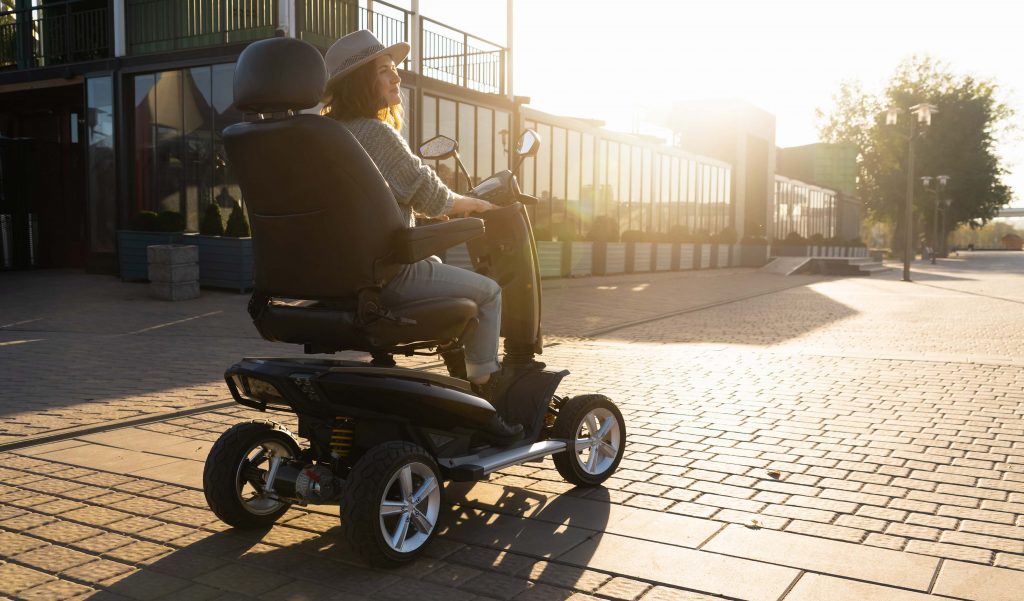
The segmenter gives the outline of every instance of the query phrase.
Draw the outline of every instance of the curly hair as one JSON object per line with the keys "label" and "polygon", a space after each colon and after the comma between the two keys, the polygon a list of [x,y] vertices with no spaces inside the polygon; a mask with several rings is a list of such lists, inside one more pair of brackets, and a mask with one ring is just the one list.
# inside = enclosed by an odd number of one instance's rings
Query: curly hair
{"label": "curly hair", "polygon": [[323,109],[321,114],[340,121],[361,118],[375,118],[390,125],[397,131],[402,131],[404,112],[402,104],[387,105],[386,100],[378,96],[376,91],[377,69],[373,61],[360,67],[351,73],[328,84],[327,91],[331,98]]}

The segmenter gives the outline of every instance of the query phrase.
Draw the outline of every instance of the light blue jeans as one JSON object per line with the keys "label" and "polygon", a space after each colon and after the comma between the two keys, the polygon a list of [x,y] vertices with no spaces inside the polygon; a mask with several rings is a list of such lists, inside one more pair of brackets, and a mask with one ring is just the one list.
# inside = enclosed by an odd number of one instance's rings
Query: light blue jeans
{"label": "light blue jeans", "polygon": [[472,380],[492,373],[501,369],[497,359],[501,312],[501,290],[499,285],[491,279],[469,270],[441,263],[435,256],[413,264],[403,266],[399,273],[382,289],[381,300],[386,305],[394,305],[428,298],[453,297],[469,299],[477,303],[479,326],[464,342],[467,375]]}

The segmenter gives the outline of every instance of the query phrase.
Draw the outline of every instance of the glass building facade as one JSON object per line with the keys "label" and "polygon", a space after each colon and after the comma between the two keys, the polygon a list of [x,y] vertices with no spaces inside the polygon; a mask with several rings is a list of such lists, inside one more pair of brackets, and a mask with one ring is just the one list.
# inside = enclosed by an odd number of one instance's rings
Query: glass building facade
{"label": "glass building facade", "polygon": [[535,159],[524,163],[521,174],[523,191],[540,199],[533,211],[534,224],[540,235],[587,237],[596,217],[606,217],[617,226],[620,234],[628,231],[663,235],[673,228],[684,228],[690,232],[716,233],[733,224],[732,191],[732,168],[726,163],[689,154],[649,138],[611,132],[571,119],[555,117],[525,107],[523,126],[537,131],[542,139],[541,149]]}
{"label": "glass building facade", "polygon": [[775,182],[774,239],[782,239],[794,232],[806,238],[819,233],[825,238],[831,238],[837,235],[837,192],[776,175]]}

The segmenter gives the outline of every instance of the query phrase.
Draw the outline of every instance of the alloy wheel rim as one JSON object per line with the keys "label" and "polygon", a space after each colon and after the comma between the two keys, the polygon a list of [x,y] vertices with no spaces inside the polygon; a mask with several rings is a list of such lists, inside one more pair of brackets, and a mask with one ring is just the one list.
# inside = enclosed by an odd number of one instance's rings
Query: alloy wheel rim
{"label": "alloy wheel rim", "polygon": [[595,408],[586,414],[580,423],[577,429],[574,442],[574,448],[576,459],[581,469],[589,475],[599,475],[610,469],[617,457],[621,446],[621,434],[618,421],[612,412],[604,408]]}
{"label": "alloy wheel rim", "polygon": [[279,510],[285,503],[267,496],[261,487],[257,489],[246,475],[253,468],[260,472],[259,484],[265,482],[270,459],[275,456],[285,458],[290,458],[291,450],[281,443],[273,440],[265,440],[257,443],[248,449],[239,464],[236,474],[236,494],[242,506],[250,513],[258,516],[269,515]]}
{"label": "alloy wheel rim", "polygon": [[384,489],[379,508],[379,520],[381,533],[385,541],[394,552],[408,553],[416,550],[426,542],[436,526],[441,504],[441,489],[434,471],[428,466],[420,462],[412,462],[404,465],[393,474]]}

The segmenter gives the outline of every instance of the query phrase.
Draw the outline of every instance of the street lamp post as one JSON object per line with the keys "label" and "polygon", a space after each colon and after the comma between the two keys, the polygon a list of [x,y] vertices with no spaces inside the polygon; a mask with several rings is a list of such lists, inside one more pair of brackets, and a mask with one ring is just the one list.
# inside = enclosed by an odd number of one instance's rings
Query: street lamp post
{"label": "street lamp post", "polygon": [[[931,116],[938,112],[937,107],[926,103],[922,103],[910,107],[909,111],[917,116],[916,120],[911,118],[908,141],[907,193],[905,203],[905,228],[903,281],[911,282],[910,265],[913,254],[913,219],[914,163],[914,142],[917,131],[917,125],[927,126],[931,124]],[[896,125],[900,114],[904,110],[897,107],[890,107],[886,112],[886,125]]]}
{"label": "street lamp post", "polygon": [[935,194],[935,201],[933,217],[933,226],[932,247],[930,261],[932,265],[936,264],[936,255],[938,251],[939,240],[938,239],[938,218],[939,206],[942,201],[942,194],[950,178],[946,175],[940,175],[936,177],[926,176],[920,178],[924,189],[930,189],[932,180],[935,180],[937,185],[933,191]]}
{"label": "street lamp post", "polygon": [[943,232],[942,245],[942,251],[943,257],[948,258],[947,242],[948,234],[945,228],[948,211],[951,205],[952,198],[948,196],[942,201],[943,206],[942,217],[942,226],[941,231]]}

